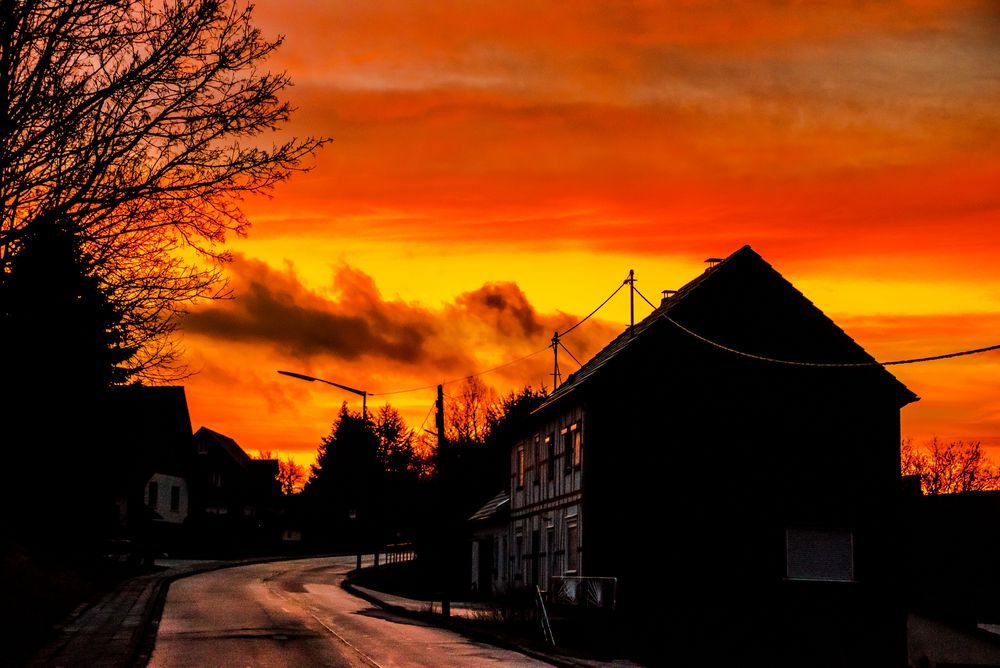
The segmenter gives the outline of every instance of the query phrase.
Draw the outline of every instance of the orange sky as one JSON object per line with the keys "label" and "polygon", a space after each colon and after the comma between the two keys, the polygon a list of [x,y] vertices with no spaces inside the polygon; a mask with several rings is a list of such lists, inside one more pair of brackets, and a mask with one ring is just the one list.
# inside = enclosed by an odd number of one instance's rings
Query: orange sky
{"label": "orange sky", "polygon": [[[334,139],[314,160],[314,169],[245,204],[254,225],[248,238],[232,241],[234,301],[200,306],[183,325],[190,363],[200,373],[186,383],[193,422],[231,435],[247,450],[267,449],[309,462],[342,401],[356,397],[276,375],[282,367],[381,393],[454,379],[544,348],[552,332],[594,308],[635,268],[641,288],[650,299],[695,277],[707,256],[725,256],[747,242],[877,358],[896,359],[1000,343],[1000,186],[1000,6],[993,2],[628,2],[391,2],[261,0],[255,13],[263,32],[287,38],[271,69],[287,69],[296,84],[288,96],[298,108],[285,133],[325,135]],[[903,410],[903,434],[919,441],[932,437],[977,439],[1000,448],[1000,353],[891,369],[923,399]],[[628,301],[621,296],[564,342],[582,360],[628,323]],[[549,381],[551,358],[545,353],[484,378],[499,389]],[[373,405],[388,399],[418,428],[433,402],[433,390],[370,399]]]}

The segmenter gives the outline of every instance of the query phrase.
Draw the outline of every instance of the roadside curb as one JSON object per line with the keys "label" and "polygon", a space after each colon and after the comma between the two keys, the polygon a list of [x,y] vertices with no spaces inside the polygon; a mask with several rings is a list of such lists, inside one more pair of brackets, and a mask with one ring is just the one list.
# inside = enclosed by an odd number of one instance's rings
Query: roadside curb
{"label": "roadside curb", "polygon": [[354,586],[351,580],[358,571],[354,570],[348,573],[341,583],[341,587],[350,594],[388,611],[462,634],[471,639],[504,649],[518,652],[531,658],[564,668],[591,668],[598,664],[592,661],[579,661],[567,656],[547,653],[522,645],[507,638],[479,628],[472,627],[455,618],[444,618],[439,614],[415,611],[384,601],[368,591],[363,591]]}

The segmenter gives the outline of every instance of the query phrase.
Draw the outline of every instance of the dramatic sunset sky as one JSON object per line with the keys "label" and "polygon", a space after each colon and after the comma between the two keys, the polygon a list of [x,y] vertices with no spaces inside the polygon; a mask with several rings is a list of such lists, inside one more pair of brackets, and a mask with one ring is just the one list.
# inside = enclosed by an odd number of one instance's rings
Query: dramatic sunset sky
{"label": "dramatic sunset sky", "polygon": [[[276,375],[277,368],[315,375],[380,394],[457,378],[545,348],[552,333],[592,310],[635,268],[639,288],[652,300],[701,273],[706,256],[726,256],[747,242],[879,360],[897,359],[1000,344],[1000,75],[1000,3],[991,2],[621,2],[260,0],[254,15],[265,34],[287,39],[269,67],[288,71],[297,85],[287,93],[297,110],[286,132],[334,139],[312,162],[314,169],[245,204],[254,225],[248,238],[231,241],[234,300],[201,306],[184,321],[184,340],[195,376],[186,382],[193,423],[228,434],[250,452],[265,448],[308,464],[343,400],[360,409],[358,396]],[[903,434],[919,442],[935,436],[982,440],[1000,460],[1000,352],[892,369],[922,400],[902,410]],[[564,342],[583,361],[628,322],[625,291]],[[546,352],[482,378],[498,390],[550,381],[551,356]],[[434,389],[370,398],[369,407],[389,401],[418,429],[433,404]]]}

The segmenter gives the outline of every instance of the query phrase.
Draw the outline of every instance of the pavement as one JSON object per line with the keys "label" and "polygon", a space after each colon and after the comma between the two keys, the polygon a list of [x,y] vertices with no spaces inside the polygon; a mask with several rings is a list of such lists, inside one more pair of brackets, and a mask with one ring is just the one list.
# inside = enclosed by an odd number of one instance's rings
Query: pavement
{"label": "pavement", "polygon": [[151,655],[158,622],[170,583],[177,579],[216,569],[274,560],[270,558],[233,561],[180,560],[164,560],[153,563],[162,570],[127,580],[95,603],[78,607],[63,624],[55,629],[55,639],[24,665],[29,668],[143,668]]}
{"label": "pavement", "polygon": [[[77,609],[64,624],[56,629],[56,638],[25,665],[30,668],[145,668],[152,653],[159,621],[170,583],[177,579],[217,569],[275,560],[275,558],[232,561],[157,561],[164,570],[127,580],[94,604]],[[459,602],[451,603],[451,619],[441,617],[439,604],[400,597],[351,584],[349,578],[344,584],[345,589],[378,606],[400,614],[416,616],[491,644],[520,651],[529,656],[560,666],[587,668],[598,666],[636,666],[628,661],[598,661],[562,655],[527,646],[515,637],[484,632],[467,624],[484,613],[484,606]]]}

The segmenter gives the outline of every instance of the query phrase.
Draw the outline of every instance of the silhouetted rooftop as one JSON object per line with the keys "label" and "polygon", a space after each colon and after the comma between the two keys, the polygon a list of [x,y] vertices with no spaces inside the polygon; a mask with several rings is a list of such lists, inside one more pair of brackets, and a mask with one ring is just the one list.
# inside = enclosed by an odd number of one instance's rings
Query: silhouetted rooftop
{"label": "silhouetted rooftop", "polygon": [[[662,334],[667,327],[709,352],[732,356],[734,360],[746,358],[720,350],[685,333],[663,316],[668,316],[705,338],[722,345],[753,355],[792,362],[834,364],[875,363],[874,358],[868,353],[749,246],[745,245],[725,259],[710,267],[667,298],[645,318],[635,324],[632,333],[628,327],[559,386],[533,413],[542,411],[584,386],[606,367],[616,363],[622,353],[650,336],[655,331]],[[902,406],[919,398],[880,365],[858,368],[860,380],[882,386],[883,391],[895,394]],[[776,366],[775,362],[757,360],[758,364]]]}

